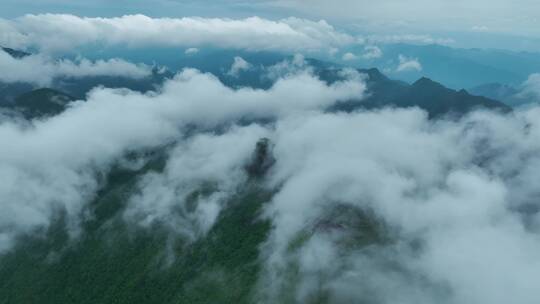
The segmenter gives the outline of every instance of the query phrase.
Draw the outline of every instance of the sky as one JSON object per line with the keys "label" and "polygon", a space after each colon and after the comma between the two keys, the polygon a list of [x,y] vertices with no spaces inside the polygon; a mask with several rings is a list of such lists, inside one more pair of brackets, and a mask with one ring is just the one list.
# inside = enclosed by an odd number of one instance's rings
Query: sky
{"label": "sky", "polygon": [[40,1],[20,0],[3,0],[0,4],[0,18],[12,19],[28,14],[60,13],[94,17],[116,17],[128,14],[142,14],[152,17],[214,17],[235,19],[256,16],[272,20],[277,20],[293,16],[315,21],[324,20],[336,27],[350,33],[385,35],[431,35],[437,39],[453,39],[455,47],[478,47],[536,51],[540,51],[540,2],[532,0],[472,0],[412,0],[408,1],[394,0],[371,1],[367,0],[338,0],[334,1],[314,0],[307,1],[291,0],[256,0],[252,1],[238,0],[205,0],[199,1],[185,0],[158,0],[154,1],[140,0],[96,1],[44,0]]}

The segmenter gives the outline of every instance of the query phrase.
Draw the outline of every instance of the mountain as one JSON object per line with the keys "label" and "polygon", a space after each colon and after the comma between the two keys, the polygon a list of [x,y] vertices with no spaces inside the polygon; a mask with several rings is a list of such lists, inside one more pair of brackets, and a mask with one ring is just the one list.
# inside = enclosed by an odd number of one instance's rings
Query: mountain
{"label": "mountain", "polygon": [[472,94],[486,97],[499,100],[510,106],[515,107],[521,106],[526,104],[531,103],[531,100],[523,95],[519,93],[523,92],[517,88],[513,86],[504,84],[496,83],[490,83],[468,89]]}
{"label": "mountain", "polygon": [[65,110],[66,107],[69,102],[76,100],[76,98],[62,92],[48,88],[41,88],[23,94],[16,98],[14,103],[10,104],[8,107],[21,112],[25,117],[29,119],[47,116],[53,116],[60,113]]}
{"label": "mountain", "polygon": [[[427,111],[430,117],[438,117],[449,113],[462,114],[473,109],[481,107],[509,111],[508,107],[495,99],[472,95],[463,90],[457,91],[445,87],[441,84],[428,78],[422,78],[411,85],[404,81],[391,79],[375,68],[357,70],[368,76],[368,97],[362,101],[354,100],[341,103],[330,110],[350,111],[360,108],[378,108],[386,106],[405,107],[418,107]],[[329,83],[343,79],[340,72],[344,67],[335,63],[309,58],[303,60],[298,67],[294,57],[270,52],[244,52],[240,54],[249,64],[249,68],[232,76],[228,71],[238,51],[214,51],[183,58],[176,63],[181,67],[193,67],[215,75],[228,87],[249,87],[265,89],[271,87],[275,80],[269,73],[286,73],[288,68],[301,68],[310,67],[315,75]],[[141,92],[153,91],[164,81],[173,77],[175,72],[169,70],[161,71],[156,68],[150,77],[139,79],[133,79],[122,77],[106,77],[60,78],[55,80],[51,87],[56,91],[48,91],[38,90],[20,97],[13,106],[25,107],[28,116],[52,115],[61,111],[63,100],[84,99],[87,93],[96,86],[103,86],[113,88],[126,88]],[[30,90],[28,85],[18,83],[0,86],[0,92],[5,92],[3,104],[9,105],[19,95]],[[15,55],[25,53],[11,50]],[[55,94],[63,98],[52,98]],[[41,99],[46,100],[42,103],[36,103]]]}
{"label": "mountain", "polygon": [[[254,148],[253,162],[245,166],[251,180],[228,202],[228,206],[219,216],[217,222],[207,234],[193,243],[186,242],[177,236],[157,228],[150,231],[134,230],[122,220],[122,211],[127,203],[127,197],[136,191],[137,180],[148,172],[162,172],[164,165],[164,151],[158,151],[145,167],[137,170],[115,168],[107,177],[107,183],[90,205],[94,216],[84,223],[84,235],[77,243],[70,242],[61,215],[54,227],[50,228],[45,235],[29,235],[12,251],[0,257],[0,293],[3,303],[86,303],[90,304],[103,303],[250,303],[261,266],[258,256],[260,247],[266,239],[271,229],[270,220],[257,220],[265,203],[269,201],[270,193],[257,185],[257,180],[272,163],[267,147],[269,142],[263,138]],[[193,200],[206,193],[193,193]],[[166,253],[175,256],[172,260]]]}
{"label": "mountain", "polygon": [[[427,77],[441,83],[450,88],[456,89],[476,87],[488,83],[501,83],[511,85],[518,85],[527,79],[530,74],[540,71],[540,58],[539,53],[521,52],[491,49],[474,49],[455,48],[436,44],[426,45],[415,45],[401,43],[378,45],[382,52],[382,57],[374,59],[364,59],[360,56],[353,63],[358,66],[369,66],[376,67],[384,71],[392,78],[412,82],[423,76]],[[400,55],[410,59],[417,59],[421,66],[421,70],[403,71],[397,71]],[[350,50],[353,54],[360,54],[364,52],[363,47],[358,47]]]}
{"label": "mountain", "polygon": [[[33,89],[33,85],[28,83],[23,83],[19,82],[15,83],[5,83],[0,80],[0,107],[11,104],[15,99],[18,96]],[[30,54],[22,51],[4,47],[0,47],[0,50],[8,54],[14,58],[19,59],[30,55]]]}
{"label": "mountain", "polygon": [[[418,107],[427,111],[432,118],[448,114],[463,114],[469,111],[479,108],[497,109],[503,111],[511,111],[510,107],[495,99],[472,95],[464,90],[456,91],[426,77],[422,77],[411,85],[404,81],[391,79],[376,68],[356,70],[361,73],[367,75],[368,97],[362,100],[353,100],[340,103],[331,109],[335,111],[351,111],[361,108],[379,108],[387,106],[404,107]],[[291,62],[295,60],[290,56],[283,56],[281,61],[275,56],[252,54],[248,59],[252,66],[248,71],[244,71],[235,77],[227,75],[226,68],[233,60],[232,53],[227,53],[227,60],[222,59],[220,63],[222,67],[213,71],[224,84],[233,87],[241,87],[245,86],[266,89],[273,85],[273,79],[265,77],[272,65],[278,64],[285,61]],[[318,77],[328,83],[332,83],[344,79],[340,72],[345,67],[334,63],[311,58],[307,58],[304,63],[311,68]]]}
{"label": "mountain", "polygon": [[[158,225],[143,229],[126,222],[122,215],[131,198],[142,190],[137,185],[147,174],[164,172],[169,152],[166,146],[145,152],[146,165],[139,167],[115,166],[100,179],[102,185],[85,210],[80,235],[75,240],[70,237],[66,215],[59,211],[52,226],[44,231],[31,232],[19,238],[12,250],[0,255],[0,303],[199,303],[253,303],[254,295],[263,266],[261,250],[272,229],[272,222],[260,214],[274,194],[260,182],[275,164],[270,139],[262,138],[253,147],[252,158],[240,169],[246,172],[247,180],[224,205],[228,206],[220,212],[215,223],[207,233],[191,241]],[[368,95],[367,99],[346,101],[329,110],[334,111],[350,111],[390,106],[401,107],[419,107],[426,110],[433,119],[450,113],[461,114],[479,107],[509,111],[508,107],[496,100],[472,95],[464,90],[456,91],[428,78],[422,78],[411,84],[389,78],[375,68],[357,70],[367,76]],[[9,107],[20,111],[28,118],[50,116],[62,112],[69,103],[99,84],[116,87],[126,86],[139,91],[152,90],[172,74],[156,74],[148,79],[135,81],[113,78],[88,78],[58,82],[55,87],[31,90],[14,98]],[[350,208],[339,207],[317,220],[313,227],[306,228],[305,234],[309,235],[316,229],[327,230],[351,228],[355,248],[369,248],[384,242],[384,229],[377,221]],[[228,76],[225,69],[218,68],[220,80],[231,87],[246,86],[263,88],[271,85],[273,80],[263,77],[267,71],[264,65],[250,58],[255,68],[236,77]],[[343,78],[340,67],[335,64],[308,58],[307,63],[324,82],[333,83]],[[194,206],[199,198],[207,198],[221,190],[205,184],[188,195]],[[283,295],[281,303],[294,303],[294,296],[296,268],[291,267],[291,273],[285,284],[290,284],[290,294]],[[309,238],[302,235],[290,245],[292,252]],[[355,221],[343,221],[344,216]]]}
{"label": "mountain", "polygon": [[[113,88],[126,88],[141,92],[153,91],[165,80],[173,77],[176,69],[191,67],[216,75],[226,85],[232,87],[251,87],[265,89],[269,88],[275,80],[268,74],[293,65],[295,57],[273,52],[253,52],[233,50],[204,50],[194,54],[185,54],[171,57],[168,62],[172,70],[159,71],[156,67],[150,77],[139,79],[133,79],[122,77],[106,77],[62,78],[56,79],[51,87],[79,99],[84,99],[87,93],[96,86],[103,86]],[[360,107],[375,108],[386,106],[407,107],[417,106],[427,111],[432,118],[449,113],[462,113],[480,107],[508,110],[510,108],[496,100],[506,99],[506,95],[490,95],[475,91],[474,96],[465,91],[457,91],[445,87],[440,83],[449,84],[453,87],[451,78],[446,82],[438,82],[436,78],[423,78],[411,85],[404,81],[391,79],[375,68],[357,70],[368,75],[368,98],[362,101],[349,101],[341,104],[335,109],[350,111]],[[455,77],[461,79],[475,75],[498,75],[494,70],[480,68],[468,61],[478,62],[482,60],[481,54],[487,52],[495,58],[518,55],[484,50],[459,50],[436,45],[430,46],[415,46],[398,44],[385,46],[385,51],[389,54],[403,53],[408,56],[418,56],[428,60],[425,69],[416,73],[409,75],[414,78],[416,74],[428,76],[434,74],[431,68],[445,70],[444,75],[461,75]],[[331,62],[310,58],[306,58],[304,64],[310,67],[317,76],[329,83],[342,79],[339,72],[344,66]],[[5,95],[3,104],[9,103],[16,96],[29,89],[22,84],[0,85],[0,92],[13,90]],[[235,75],[230,75],[229,70],[236,56],[240,56],[250,65]],[[16,56],[23,56],[28,53],[9,49]],[[400,77],[396,73],[389,72],[392,77]],[[138,59],[146,59],[142,52]],[[172,54],[166,52],[163,56]],[[473,74],[471,69],[477,69]]]}
{"label": "mountain", "polygon": [[431,80],[431,79],[423,77],[407,88],[403,95],[394,101],[397,106],[417,106],[427,111],[432,116],[437,116],[447,114],[462,114],[478,108],[494,109],[506,112],[512,110],[501,102],[481,96],[475,96],[470,94],[465,90],[456,91],[445,87],[441,84]]}
{"label": "mountain", "polygon": [[155,89],[162,84],[164,80],[174,77],[174,73],[168,70],[161,71],[155,67],[149,76],[144,78],[136,79],[128,77],[100,76],[90,76],[78,78],[64,78],[60,77],[53,82],[52,87],[80,99],[85,99],[87,93],[94,88],[100,86],[111,88],[126,88],[135,91],[144,93]]}
{"label": "mountain", "polygon": [[0,82],[0,107],[5,106],[9,107],[15,101],[16,97],[20,96],[20,95],[30,91],[34,89],[34,85],[27,83],[6,83]]}
{"label": "mountain", "polygon": [[470,94],[465,90],[458,91],[447,88],[441,84],[423,76],[411,85],[401,81],[392,80],[383,75],[378,69],[358,70],[368,75],[367,88],[368,86],[368,97],[363,100],[356,100],[339,103],[332,109],[340,111],[352,111],[361,108],[379,108],[389,106],[400,107],[404,108],[411,107],[418,107],[428,112],[430,118],[435,118],[447,115],[461,115],[472,110],[480,108],[499,110],[505,112],[511,111],[510,107],[499,101],[481,96],[475,96]]}

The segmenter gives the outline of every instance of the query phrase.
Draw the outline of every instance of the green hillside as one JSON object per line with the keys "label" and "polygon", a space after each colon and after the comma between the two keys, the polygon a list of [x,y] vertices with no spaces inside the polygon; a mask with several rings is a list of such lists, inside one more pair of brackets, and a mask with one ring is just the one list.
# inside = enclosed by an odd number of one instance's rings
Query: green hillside
{"label": "green hillside", "polygon": [[79,239],[71,241],[65,231],[61,214],[45,235],[28,236],[11,252],[0,258],[0,303],[252,303],[253,290],[260,268],[258,260],[258,247],[265,240],[270,228],[270,222],[258,218],[264,202],[268,200],[269,194],[259,188],[254,179],[228,203],[228,208],[220,215],[217,223],[206,236],[191,244],[157,227],[152,231],[130,230],[121,218],[121,212],[138,176],[150,170],[160,170],[161,162],[157,159],[139,171],[116,170],[110,174],[108,186],[102,190],[92,205],[96,217],[84,223],[84,231]]}
{"label": "green hillside", "polygon": [[45,116],[53,116],[60,113],[65,110],[68,103],[75,100],[75,98],[62,92],[48,88],[41,88],[22,94],[15,99],[15,102],[9,105],[11,107],[21,111],[26,118],[33,118]]}

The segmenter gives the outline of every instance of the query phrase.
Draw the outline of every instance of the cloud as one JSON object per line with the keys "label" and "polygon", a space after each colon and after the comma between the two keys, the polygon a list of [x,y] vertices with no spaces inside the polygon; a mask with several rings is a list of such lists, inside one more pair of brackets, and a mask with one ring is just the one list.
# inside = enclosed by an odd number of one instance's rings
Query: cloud
{"label": "cloud", "polygon": [[55,14],[44,14],[42,15],[29,15],[11,20],[1,20],[0,25],[2,34],[0,44],[16,47],[36,47],[45,51],[72,51],[78,47],[96,45],[137,47],[152,46],[169,47],[167,46],[190,47],[210,46],[224,48],[255,50],[322,50],[353,42],[353,38],[347,34],[339,32],[325,21],[312,21],[293,17],[276,21],[255,17],[243,19],[208,18],[196,17],[174,18],[152,18],[142,15],[129,15],[113,18],[94,18]]}
{"label": "cloud", "polygon": [[307,62],[302,54],[297,53],[291,58],[286,59],[271,66],[265,67],[265,74],[262,76],[264,77],[273,81],[274,81],[280,78],[287,77],[308,71],[312,74],[312,68]]}
{"label": "cloud", "polygon": [[[339,0],[331,2],[322,0],[307,1],[303,0],[236,0],[214,1],[212,7],[208,8],[208,1],[185,0],[179,1],[164,0],[161,6],[149,1],[139,1],[135,3],[124,0],[113,6],[102,0],[86,3],[76,3],[68,1],[50,1],[42,0],[38,3],[24,0],[35,11],[47,12],[54,8],[59,11],[72,11],[88,14],[89,10],[95,14],[117,15],[132,11],[144,12],[153,15],[167,16],[174,15],[207,15],[236,16],[240,15],[283,16],[297,15],[336,21],[342,24],[357,24],[363,31],[376,32],[424,32],[428,29],[433,32],[454,32],[459,31],[468,32],[472,26],[480,24],[504,33],[532,35],[538,36],[539,32],[536,12],[540,10],[540,4],[535,0],[517,0],[513,3],[506,0],[476,0],[472,1],[458,0],[450,2],[443,0],[411,0],[406,2],[399,0],[387,0],[375,3],[368,0]],[[17,15],[25,11],[19,0],[4,0],[2,4],[7,16]],[[512,16],[523,16],[516,19]]]}
{"label": "cloud", "polygon": [[[138,185],[142,192],[131,197],[127,208],[124,213],[124,219],[130,223],[146,228],[156,224],[163,224],[176,235],[180,235],[190,240],[196,239],[207,232],[213,225],[220,211],[224,208],[226,203],[248,179],[244,169],[251,157],[257,141],[262,138],[267,136],[268,130],[258,125],[252,125],[245,127],[234,127],[222,135],[208,134],[200,134],[177,145],[169,157],[164,173],[150,173],[144,176]],[[190,200],[197,191],[204,192],[195,198],[196,210],[190,210]],[[205,195],[204,191],[211,193]]]}
{"label": "cloud", "polygon": [[489,31],[489,28],[486,26],[479,25],[481,26],[475,25],[477,26],[472,26],[471,29],[473,32],[485,32]]}
{"label": "cloud", "polygon": [[274,229],[263,249],[265,269],[259,286],[263,302],[273,302],[283,298],[294,298],[300,303],[323,298],[334,303],[366,302],[389,303],[505,303],[512,301],[535,304],[540,298],[533,287],[535,275],[540,269],[540,257],[534,253],[540,249],[539,189],[537,185],[540,145],[539,109],[535,108],[510,115],[482,112],[475,112],[457,121],[430,121],[425,113],[417,109],[392,109],[344,114],[319,113],[280,120],[271,139],[275,145],[273,151],[277,161],[268,180],[268,187],[276,192],[265,214],[272,219]]}
{"label": "cloud", "polygon": [[[233,89],[226,87],[215,76],[188,69],[178,74],[174,79],[166,81],[158,91],[144,94],[123,89],[96,88],[89,93],[86,101],[78,101],[60,115],[26,124],[11,120],[0,120],[0,141],[3,147],[0,151],[0,200],[3,211],[0,217],[0,251],[9,250],[19,235],[42,232],[61,211],[66,213],[69,233],[77,235],[80,221],[88,215],[88,203],[103,185],[103,176],[129,152],[144,151],[177,142],[177,147],[168,166],[173,169],[199,159],[208,165],[207,171],[195,170],[185,171],[184,181],[200,180],[209,172],[220,182],[225,174],[233,174],[232,168],[246,155],[247,147],[261,131],[239,131],[223,137],[203,136],[182,143],[186,129],[202,132],[230,125],[241,119],[272,119],[323,109],[340,100],[363,97],[365,85],[358,77],[328,85],[307,72],[288,76],[279,80],[268,90],[258,90],[249,88]],[[221,196],[209,197],[214,203],[202,203],[197,212],[200,216],[202,227],[208,227],[219,208]],[[174,178],[173,172],[157,181],[147,180],[149,186],[158,186],[161,180],[183,182]],[[206,155],[200,150],[213,144],[221,149]],[[148,203],[142,203],[150,195],[143,191],[143,196],[138,201],[143,208]],[[156,211],[156,215],[147,217],[159,219],[162,213]],[[235,153],[220,154],[228,150]],[[225,170],[219,175],[217,169]]]}
{"label": "cloud", "polygon": [[397,68],[396,67],[396,72],[422,71],[422,66],[418,59],[416,58],[409,58],[405,56],[400,54],[398,58],[399,60],[399,64]]}
{"label": "cloud", "polygon": [[234,77],[238,77],[240,72],[249,70],[252,66],[252,65],[241,57],[237,56],[235,56],[232,64],[228,72],[227,73],[228,75]]}
{"label": "cloud", "polygon": [[533,74],[529,75],[528,79],[522,84],[520,88],[520,92],[518,93],[518,97],[527,99],[533,101],[540,101],[540,74],[534,73],[536,74]]}
{"label": "cloud", "polygon": [[382,51],[379,47],[375,46],[366,46],[364,49],[364,53],[362,54],[362,58],[370,60],[371,59],[377,59],[382,57],[383,56],[383,52]]}
{"label": "cloud", "polygon": [[[321,297],[337,303],[365,302],[388,303],[539,303],[535,280],[540,270],[539,168],[540,164],[540,109],[535,107],[506,114],[478,111],[455,120],[428,120],[428,114],[418,109],[388,109],[347,113],[330,113],[325,110],[337,101],[364,97],[366,86],[358,72],[344,69],[345,80],[330,85],[318,79],[307,69],[304,57],[297,55],[268,69],[276,81],[269,90],[247,88],[233,89],[224,86],[215,76],[190,69],[184,70],[155,91],[144,94],[123,89],[94,89],[85,101],[78,101],[60,115],[28,123],[12,120],[0,120],[0,201],[3,208],[0,217],[0,251],[10,250],[19,235],[42,233],[60,211],[66,212],[68,231],[76,235],[81,224],[91,213],[89,203],[104,183],[102,177],[129,152],[153,150],[167,151],[165,171],[146,174],[140,178],[123,214],[127,223],[145,228],[162,225],[174,234],[193,240],[209,230],[228,200],[247,181],[243,168],[250,159],[256,140],[266,136],[273,145],[272,153],[276,161],[262,183],[274,196],[267,203],[264,216],[272,220],[270,237],[261,249],[262,269],[257,296],[260,303],[278,303],[285,298],[304,303]],[[527,83],[533,88],[537,79],[533,74]],[[259,119],[272,122],[260,125]],[[403,56],[402,63],[412,60]]]}
{"label": "cloud", "polygon": [[348,52],[344,54],[343,53],[342,60],[347,61],[349,61],[356,60],[358,57],[352,53]]}
{"label": "cloud", "polygon": [[184,53],[187,55],[190,55],[195,54],[199,52],[199,49],[197,48],[192,48],[194,47],[186,49]]}
{"label": "cloud", "polygon": [[151,67],[141,64],[133,64],[120,59],[98,60],[93,62],[83,58],[73,61],[66,59],[54,60],[41,55],[33,55],[20,58],[14,58],[8,54],[0,50],[0,81],[5,83],[22,82],[32,83],[41,86],[49,86],[55,79],[62,78],[78,78],[98,76],[104,76],[125,77],[138,79],[151,76]]}
{"label": "cloud", "polygon": [[331,48],[328,50],[328,54],[332,57],[336,55],[339,51],[339,49],[337,48]]}
{"label": "cloud", "polygon": [[418,45],[427,45],[432,44],[447,45],[451,45],[455,43],[454,39],[450,38],[435,38],[430,35],[406,34],[402,34],[384,35],[380,34],[378,35],[369,35],[364,37],[360,37],[361,41],[368,44],[397,44],[402,43]]}

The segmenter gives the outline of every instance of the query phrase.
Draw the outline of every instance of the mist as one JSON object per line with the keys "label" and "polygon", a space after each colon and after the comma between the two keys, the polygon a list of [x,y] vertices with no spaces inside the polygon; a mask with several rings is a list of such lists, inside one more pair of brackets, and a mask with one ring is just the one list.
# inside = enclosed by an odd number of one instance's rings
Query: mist
{"label": "mist", "polygon": [[51,86],[54,80],[63,79],[74,79],[86,77],[106,76],[111,77],[123,77],[136,79],[140,79],[151,76],[151,67],[143,64],[134,64],[121,59],[98,60],[94,62],[83,58],[79,58],[75,61],[67,59],[63,59],[55,60],[44,55],[40,54],[29,55],[21,58],[14,58],[0,49],[0,70],[11,72],[0,74],[0,81],[4,83],[30,83],[37,86]]}
{"label": "mist", "polygon": [[[90,92],[85,101],[75,101],[64,113],[48,118],[38,118],[29,122],[7,118],[0,122],[0,141],[3,147],[0,152],[1,179],[5,182],[0,186],[0,200],[6,210],[0,218],[0,249],[9,251],[18,235],[42,231],[48,227],[59,211],[67,213],[69,232],[75,236],[79,233],[79,223],[87,217],[89,203],[102,186],[103,178],[113,165],[141,161],[145,159],[130,160],[126,158],[130,153],[149,151],[172,145],[181,151],[171,156],[190,157],[182,153],[200,152],[200,140],[191,139],[188,131],[194,129],[198,132],[209,132],[206,145],[210,149],[218,149],[226,139],[210,136],[217,128],[234,129],[235,122],[246,118],[263,120],[323,109],[336,101],[363,96],[365,84],[355,77],[329,86],[308,72],[285,76],[279,80],[268,91],[245,88],[236,90],[224,86],[215,76],[188,69],[181,72],[173,79],[166,81],[159,90],[144,94],[124,89],[97,88]],[[231,150],[231,155],[221,155],[229,150],[215,150],[219,158],[215,160],[217,169],[226,170],[238,162],[236,152],[250,158],[247,146],[254,146],[257,139],[252,136],[251,140],[240,136],[246,143],[241,151]],[[181,168],[182,180],[196,180],[215,172],[197,178],[198,171]],[[171,167],[181,166],[182,161],[173,159]],[[220,180],[230,177],[231,172],[223,171]],[[208,156],[211,166],[215,157],[211,152]],[[141,198],[133,201],[142,202],[147,194],[143,191]],[[242,148],[235,139],[234,148]],[[152,187],[157,182],[148,182],[148,188]],[[158,203],[155,209],[166,207]],[[167,210],[155,211],[159,215]]]}
{"label": "mist", "polygon": [[[155,90],[144,94],[124,89],[94,88],[84,101],[75,101],[60,115],[26,121],[4,118],[0,123],[0,180],[0,201],[5,211],[0,216],[0,251],[9,253],[21,236],[44,233],[61,213],[68,218],[64,228],[74,240],[85,234],[80,225],[92,217],[91,202],[106,183],[105,175],[115,166],[141,168],[148,160],[143,153],[163,150],[165,169],[148,172],[136,180],[134,192],[130,193],[120,217],[126,225],[150,230],[159,225],[174,236],[192,243],[210,231],[231,199],[251,182],[272,194],[258,220],[269,220],[272,227],[268,238],[259,249],[262,271],[258,278],[254,298],[261,303],[327,301],[333,303],[367,302],[372,303],[538,303],[535,279],[540,270],[539,179],[540,153],[540,108],[535,106],[506,113],[478,110],[453,119],[429,119],[427,113],[417,108],[366,110],[341,113],[328,110],[338,102],[368,96],[367,77],[347,68],[341,74],[345,80],[329,84],[317,78],[297,57],[267,69],[275,84],[268,90],[226,87],[215,76],[192,69],[184,70]],[[267,138],[274,163],[263,176],[254,180],[245,170],[260,138]],[[245,61],[235,59],[236,68],[249,68]]]}
{"label": "mist", "polygon": [[263,248],[267,274],[260,281],[261,298],[270,303],[293,297],[296,302],[304,303],[323,298],[333,303],[348,303],[358,301],[381,303],[506,303],[510,301],[533,303],[539,300],[534,287],[534,277],[540,270],[540,260],[535,253],[539,250],[537,169],[538,165],[539,112],[536,108],[507,115],[481,111],[472,113],[456,121],[429,121],[425,113],[415,109],[395,109],[347,114],[317,114],[279,121],[273,138],[276,163],[267,185],[277,191],[266,211],[273,223],[273,233]]}

